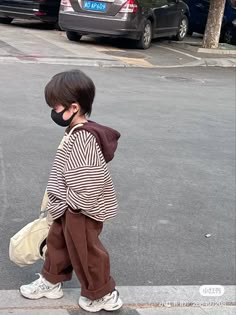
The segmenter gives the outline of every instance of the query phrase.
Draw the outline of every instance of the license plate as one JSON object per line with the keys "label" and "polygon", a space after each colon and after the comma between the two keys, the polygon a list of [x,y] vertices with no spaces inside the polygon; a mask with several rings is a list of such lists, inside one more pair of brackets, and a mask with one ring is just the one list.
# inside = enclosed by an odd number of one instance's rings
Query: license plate
{"label": "license plate", "polygon": [[88,1],[84,1],[83,9],[84,8],[86,10],[97,11],[102,12],[106,11],[106,3],[102,2]]}

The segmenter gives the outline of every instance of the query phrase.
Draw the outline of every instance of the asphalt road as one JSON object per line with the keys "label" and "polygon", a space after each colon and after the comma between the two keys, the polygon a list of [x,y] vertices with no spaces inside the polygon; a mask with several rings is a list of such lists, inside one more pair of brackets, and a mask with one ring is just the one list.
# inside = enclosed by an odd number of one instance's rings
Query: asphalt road
{"label": "asphalt road", "polygon": [[[110,165],[120,205],[119,214],[116,219],[106,224],[102,238],[111,255],[112,271],[118,285],[186,285],[217,284],[226,285],[235,284],[235,215],[234,211],[235,203],[235,70],[218,68],[139,69],[82,67],[93,79],[97,87],[97,94],[91,119],[108,125],[120,131],[122,135],[114,161]],[[0,222],[1,240],[0,245],[0,289],[16,289],[21,284],[35,279],[34,273],[40,271],[40,263],[30,267],[21,269],[8,261],[8,239],[23,226],[37,216],[41,200],[56,149],[63,134],[63,128],[57,126],[50,120],[50,111],[43,98],[43,88],[52,75],[60,71],[78,67],[74,65],[38,64],[33,63],[1,62],[0,69],[0,196],[1,203]],[[24,44],[16,41],[17,37],[15,33],[8,33],[8,40],[14,48]],[[35,49],[32,33],[25,44]],[[79,283],[74,279],[64,287],[75,287]],[[45,55],[49,53],[44,42]]]}

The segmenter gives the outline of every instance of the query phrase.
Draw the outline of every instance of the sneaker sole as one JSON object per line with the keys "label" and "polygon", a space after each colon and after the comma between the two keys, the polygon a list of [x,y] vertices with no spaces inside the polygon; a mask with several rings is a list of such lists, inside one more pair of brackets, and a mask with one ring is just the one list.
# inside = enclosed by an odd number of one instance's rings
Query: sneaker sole
{"label": "sneaker sole", "polygon": [[63,297],[63,292],[60,292],[62,293],[56,295],[51,292],[38,294],[36,296],[35,294],[33,295],[25,293],[24,293],[20,291],[20,294],[24,297],[28,299],[35,300],[39,299],[44,297],[50,299],[59,299]]}
{"label": "sneaker sole", "polygon": [[98,312],[102,310],[109,311],[114,311],[120,309],[123,305],[123,303],[121,299],[119,297],[116,303],[117,304],[110,304],[104,305],[99,308],[94,308],[92,309],[89,307],[84,306],[79,304],[79,305],[82,309],[87,311],[90,312]]}
{"label": "sneaker sole", "polygon": [[109,305],[105,305],[102,309],[108,311],[112,311],[120,309],[123,305],[123,303],[121,299],[119,298],[118,297],[117,303],[114,305],[113,306],[108,304]]}

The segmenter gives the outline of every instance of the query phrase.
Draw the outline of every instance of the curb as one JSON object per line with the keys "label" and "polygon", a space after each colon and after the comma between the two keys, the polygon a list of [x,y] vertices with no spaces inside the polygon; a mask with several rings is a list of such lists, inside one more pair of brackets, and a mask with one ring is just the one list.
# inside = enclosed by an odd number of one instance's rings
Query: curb
{"label": "curb", "polygon": [[166,41],[170,44],[176,47],[182,47],[191,51],[196,52],[208,54],[225,55],[236,55],[236,46],[224,43],[219,43],[218,48],[203,48],[202,45],[202,41],[197,41],[189,40],[187,37],[187,39],[181,42],[182,41]]}
{"label": "curb", "polygon": [[225,48],[224,49],[225,45],[222,44],[221,47],[223,48],[214,49],[206,48],[202,48],[199,44],[198,42],[186,43],[188,42],[172,42],[172,44],[176,47],[181,47],[184,49],[194,52],[203,54],[222,55],[228,55],[235,56],[236,54],[236,48],[234,49],[230,49],[230,47],[231,45],[225,46],[227,47],[229,46],[229,49]]}
{"label": "curb", "polygon": [[[125,306],[131,309],[140,308],[144,309],[147,308],[174,307],[211,307],[234,306],[236,305],[236,286],[222,286],[224,289],[222,296],[202,296],[199,290],[201,286],[117,286]],[[1,290],[0,299],[0,310],[23,309],[79,309],[77,302],[80,293],[80,289],[64,289],[64,297],[60,299],[54,300],[43,299],[35,300],[34,301],[23,298],[17,290]]]}
{"label": "curb", "polygon": [[222,67],[227,68],[236,67],[236,58],[206,58],[202,58],[202,66],[211,67]]}
{"label": "curb", "polygon": [[68,65],[88,67],[114,68],[131,68],[154,69],[182,68],[187,67],[215,67],[232,68],[236,67],[236,58],[202,58],[198,60],[184,64],[172,65],[154,65],[150,64],[150,66],[143,65],[124,62],[118,60],[98,59],[100,60],[86,59],[87,58],[81,59],[76,59],[54,58],[21,58],[5,56],[6,57],[0,57],[0,63],[9,64],[21,63],[26,64],[41,64],[64,65]]}
{"label": "curb", "polygon": [[126,65],[121,62],[117,60],[105,60],[99,59],[101,60],[85,59],[87,58],[81,59],[82,58],[76,59],[54,58],[26,58],[10,57],[6,56],[4,57],[0,57],[0,63],[5,63],[12,64],[16,63],[31,64],[48,64],[57,65],[55,64],[62,65],[74,65],[83,66],[104,67],[126,67]]}

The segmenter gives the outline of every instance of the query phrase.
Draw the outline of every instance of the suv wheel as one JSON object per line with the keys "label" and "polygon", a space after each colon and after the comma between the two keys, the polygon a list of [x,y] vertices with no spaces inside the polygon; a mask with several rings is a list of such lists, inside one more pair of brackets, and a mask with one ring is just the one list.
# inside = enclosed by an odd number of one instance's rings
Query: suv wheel
{"label": "suv wheel", "polygon": [[150,20],[146,20],[144,24],[143,31],[141,37],[137,42],[137,47],[141,49],[148,49],[150,47],[152,39],[152,24]]}
{"label": "suv wheel", "polygon": [[10,24],[13,20],[13,18],[4,17],[0,17],[0,23],[6,24]]}
{"label": "suv wheel", "polygon": [[188,32],[188,18],[184,15],[183,15],[180,21],[178,31],[175,38],[177,39],[175,40],[182,41],[184,39]]}
{"label": "suv wheel", "polygon": [[79,41],[81,38],[83,36],[73,31],[66,31],[66,35],[69,40],[72,41]]}

